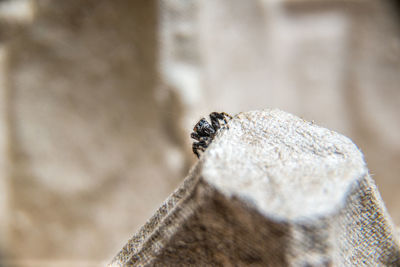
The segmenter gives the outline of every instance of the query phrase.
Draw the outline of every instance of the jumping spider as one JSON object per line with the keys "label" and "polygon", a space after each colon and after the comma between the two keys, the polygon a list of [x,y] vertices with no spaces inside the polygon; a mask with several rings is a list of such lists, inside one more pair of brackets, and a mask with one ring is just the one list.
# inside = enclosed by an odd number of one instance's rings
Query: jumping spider
{"label": "jumping spider", "polygon": [[193,153],[199,158],[200,156],[199,151],[204,152],[211,142],[221,127],[220,121],[224,121],[224,126],[227,124],[228,120],[233,118],[229,114],[222,112],[220,113],[216,112],[212,112],[209,116],[211,121],[211,125],[204,117],[195,125],[192,134],[191,132],[191,137],[199,142],[193,142],[192,147]]}

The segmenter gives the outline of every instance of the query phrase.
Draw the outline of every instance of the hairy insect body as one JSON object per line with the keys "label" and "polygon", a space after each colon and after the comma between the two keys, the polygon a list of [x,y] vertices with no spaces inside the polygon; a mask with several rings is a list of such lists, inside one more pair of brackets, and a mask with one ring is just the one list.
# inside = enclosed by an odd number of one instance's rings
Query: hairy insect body
{"label": "hairy insect body", "polygon": [[219,129],[223,126],[227,126],[228,120],[233,118],[229,114],[222,112],[223,113],[213,112],[209,115],[211,124],[204,118],[203,118],[195,125],[190,137],[198,141],[197,142],[193,142],[192,147],[193,153],[199,158],[200,156],[199,151],[204,152],[211,142],[217,133]]}

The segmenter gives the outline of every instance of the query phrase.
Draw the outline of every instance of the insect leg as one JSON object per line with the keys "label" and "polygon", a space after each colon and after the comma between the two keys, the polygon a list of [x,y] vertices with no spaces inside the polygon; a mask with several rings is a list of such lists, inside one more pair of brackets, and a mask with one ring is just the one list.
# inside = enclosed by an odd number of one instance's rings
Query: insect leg
{"label": "insect leg", "polygon": [[220,113],[223,117],[224,122],[227,123],[228,122],[226,118],[229,118],[230,121],[232,118],[232,116],[224,112],[222,112]]}
{"label": "insect leg", "polygon": [[215,130],[216,132],[220,127],[219,119],[220,120],[224,118],[222,117],[221,117],[220,113],[214,112],[213,112],[209,115],[211,122],[212,126]]}
{"label": "insect leg", "polygon": [[199,159],[200,155],[198,151],[198,147],[199,147],[197,142],[194,142],[192,145],[192,150],[195,155],[196,155]]}
{"label": "insect leg", "polygon": [[227,124],[228,122],[228,120],[232,119],[232,116],[224,112],[218,113],[219,112],[214,112],[210,114],[210,118],[213,126],[217,131],[221,126],[219,122],[220,120],[224,121],[224,124]]}
{"label": "insect leg", "polygon": [[200,155],[198,151],[204,152],[205,150],[208,146],[207,142],[204,140],[202,140],[198,142],[194,142],[192,145],[192,150],[195,155],[196,155],[199,159]]}
{"label": "insect leg", "polygon": [[196,139],[194,140],[200,141],[201,137],[198,133],[194,132],[191,133],[191,138]]}

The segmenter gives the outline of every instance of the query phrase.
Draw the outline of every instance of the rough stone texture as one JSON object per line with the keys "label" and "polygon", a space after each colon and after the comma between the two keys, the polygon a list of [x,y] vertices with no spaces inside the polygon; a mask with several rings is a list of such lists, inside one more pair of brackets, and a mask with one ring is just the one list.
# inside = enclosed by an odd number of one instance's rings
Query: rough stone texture
{"label": "rough stone texture", "polygon": [[400,154],[399,132],[400,96],[400,45],[399,12],[391,8],[388,1],[364,0],[330,0],[228,1],[170,0],[150,1],[0,0],[0,219],[0,254],[10,256],[5,266],[97,266],[101,260],[109,260],[123,244],[128,236],[137,229],[184,176],[191,162],[196,159],[191,152],[189,133],[197,119],[213,111],[225,111],[231,114],[257,108],[278,107],[350,136],[361,148],[395,222],[400,223],[400,182],[398,178]]}
{"label": "rough stone texture", "polygon": [[398,135],[400,131],[400,92],[399,88],[400,80],[400,15],[391,1],[359,0],[292,0],[272,1],[258,0],[254,1],[226,0],[207,1],[163,0],[161,10],[163,14],[161,28],[163,35],[160,57],[163,81],[178,93],[188,110],[183,122],[188,131],[198,118],[213,111],[224,111],[235,114],[244,110],[259,109],[274,107],[291,112],[349,136],[363,149],[366,159],[396,222],[400,224],[400,194],[395,193],[400,189],[399,173],[400,145]]}
{"label": "rough stone texture", "polygon": [[128,243],[108,266],[185,266],[189,265],[230,266],[245,265],[268,266],[400,266],[400,250],[394,227],[365,164],[362,154],[350,139],[287,113],[277,110],[264,110],[241,113],[229,122],[229,130],[222,130],[200,159],[182,185]]}

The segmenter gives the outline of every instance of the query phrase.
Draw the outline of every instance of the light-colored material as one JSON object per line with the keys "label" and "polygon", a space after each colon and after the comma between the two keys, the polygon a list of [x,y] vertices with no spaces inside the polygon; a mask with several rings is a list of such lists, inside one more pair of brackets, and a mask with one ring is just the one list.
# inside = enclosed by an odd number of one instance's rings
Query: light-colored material
{"label": "light-colored material", "polygon": [[196,265],[225,266],[242,265],[285,266],[400,266],[399,244],[396,239],[395,231],[374,183],[369,174],[360,151],[348,138],[279,110],[265,110],[240,113],[229,122],[229,130],[223,130],[219,133],[181,186],[166,201],[155,214],[115,257],[110,266],[147,265]]}

